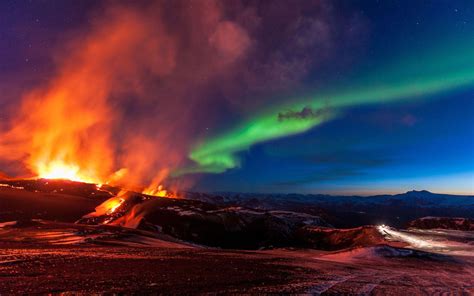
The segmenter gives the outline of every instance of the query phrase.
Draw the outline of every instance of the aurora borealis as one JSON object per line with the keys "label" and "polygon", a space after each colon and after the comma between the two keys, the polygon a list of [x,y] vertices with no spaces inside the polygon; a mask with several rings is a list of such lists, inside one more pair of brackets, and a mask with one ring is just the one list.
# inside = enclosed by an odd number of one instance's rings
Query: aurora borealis
{"label": "aurora borealis", "polygon": [[[337,118],[343,126],[345,113],[355,112],[350,108],[369,106],[382,106],[399,110],[405,105],[445,105],[448,112],[450,108],[457,110],[456,102],[449,101],[457,98],[460,93],[471,97],[474,86],[474,44],[468,35],[473,33],[472,24],[463,21],[464,28],[458,24],[450,26],[451,22],[457,22],[450,14],[461,11],[454,5],[450,10],[444,6],[428,5],[424,6],[419,4],[415,6],[423,12],[402,23],[409,25],[405,29],[415,36],[416,40],[410,44],[394,42],[390,49],[377,53],[373,59],[368,61],[371,65],[353,73],[351,78],[341,83],[329,84],[314,91],[307,91],[307,95],[288,96],[287,103],[269,107],[243,119],[233,127],[204,139],[195,146],[189,156],[196,163],[183,172],[206,172],[221,173],[236,167],[249,166],[248,161],[242,165],[242,159],[253,159],[249,154],[259,154],[266,150],[275,151],[270,146],[284,142],[294,142],[294,135],[301,134],[295,146],[305,142],[315,142],[309,139],[321,125],[331,133],[331,128],[324,124]],[[421,170],[429,176],[402,177],[389,174],[388,180],[381,180],[380,174],[374,175],[372,180],[356,181],[360,178],[366,179],[373,174],[365,172],[366,167],[361,172],[350,169],[328,168],[324,162],[313,164],[318,169],[311,169],[308,165],[300,164],[293,167],[302,168],[300,172],[291,171],[300,180],[295,183],[285,181],[281,173],[275,173],[272,190],[276,191],[286,188],[304,187],[308,192],[313,192],[312,186],[333,192],[332,186],[350,194],[345,188],[349,183],[356,192],[384,192],[384,183],[389,187],[406,186],[407,190],[411,186],[430,187],[447,192],[450,191],[430,184],[429,180],[462,193],[473,191],[474,175],[472,171],[474,156],[469,149],[474,148],[472,136],[472,120],[466,119],[468,123],[460,124],[456,133],[465,134],[461,146],[446,149],[464,151],[457,157],[465,160],[465,164],[456,164],[449,168],[449,173],[443,178],[443,172],[435,171],[426,172],[427,167],[438,165],[430,160],[424,169],[414,168],[410,176],[417,175],[416,171]],[[318,117],[297,117],[286,120],[280,120],[279,115],[290,110],[294,112],[301,112],[305,107],[314,110],[327,110]],[[243,168],[244,173],[229,173],[223,178],[224,188],[229,188],[229,180],[243,178],[246,173],[258,179],[264,169],[257,169],[257,174],[251,171],[256,169],[252,164],[250,169]],[[293,153],[289,147],[285,153],[284,160],[292,155],[309,154],[297,147]],[[380,20],[383,29],[390,25],[390,21]],[[394,39],[407,34],[402,28],[397,34]],[[276,170],[280,171],[279,167],[288,165],[277,160]],[[262,148],[252,149],[259,152],[248,152],[253,146],[260,144]],[[419,19],[425,19],[425,27],[419,28]],[[456,165],[461,166],[460,172],[452,175]],[[386,42],[392,42],[385,36],[376,36]],[[467,112],[472,112],[472,103],[467,103]],[[472,13],[472,7],[463,7],[465,12]],[[261,191],[263,187],[255,183],[249,188],[256,187]],[[358,153],[353,154],[354,158],[367,157]],[[398,14],[407,9],[402,5],[398,9]],[[444,28],[436,17],[447,22]],[[319,150],[310,144],[307,149]],[[373,188],[367,190],[357,183]],[[434,125],[429,129],[436,130],[438,126]],[[323,146],[321,154],[327,154]],[[448,31],[449,35],[437,34]],[[432,26],[432,30],[426,31],[428,26]],[[453,157],[444,155],[440,159]],[[335,155],[340,148],[337,144]],[[456,145],[451,142],[443,145]],[[396,167],[401,164],[389,164]],[[414,181],[408,181],[412,177]]]}
{"label": "aurora borealis", "polygon": [[114,3],[109,1],[6,1],[1,4],[0,59],[0,174],[33,177],[38,166],[32,163],[40,159],[44,167],[56,163],[65,168],[75,168],[76,173],[120,183],[125,179],[135,188],[144,188],[157,179],[190,191],[219,191],[331,193],[391,193],[414,189],[466,194],[474,191],[474,11],[474,5],[468,1],[358,1],[296,0],[290,5],[284,1],[215,1],[167,0]]}
{"label": "aurora borealis", "polygon": [[[380,66],[381,78],[377,79],[375,75],[366,75],[373,80],[368,80],[365,86],[355,85],[349,89],[311,95],[296,99],[294,103],[269,110],[242,123],[235,129],[214,138],[207,139],[193,150],[190,156],[199,166],[189,171],[194,172],[207,172],[220,173],[239,165],[238,152],[248,149],[251,145],[278,138],[304,132],[321,124],[342,112],[344,108],[356,105],[391,103],[407,100],[425,99],[438,93],[453,91],[474,86],[474,47],[467,44],[460,48],[450,48],[433,56],[428,53],[420,53],[420,59],[416,63],[416,68],[412,64],[410,69],[404,59],[396,63],[400,68],[391,69],[383,65]],[[288,110],[299,111],[305,108],[316,110],[331,110],[316,117],[298,117],[282,120],[278,115]],[[456,57],[442,60],[453,52],[457,53]],[[409,60],[414,61],[413,57],[405,57]]]}

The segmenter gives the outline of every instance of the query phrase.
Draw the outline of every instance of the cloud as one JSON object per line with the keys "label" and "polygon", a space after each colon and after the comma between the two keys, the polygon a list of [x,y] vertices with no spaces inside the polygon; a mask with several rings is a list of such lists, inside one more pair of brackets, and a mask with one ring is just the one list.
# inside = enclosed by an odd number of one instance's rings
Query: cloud
{"label": "cloud", "polygon": [[245,31],[237,24],[233,22],[227,21],[223,21],[218,23],[214,33],[210,36],[209,41],[210,45],[214,47],[218,50],[218,53],[222,55],[231,62],[235,61],[239,57],[243,56],[248,49],[250,45],[250,39],[246,31]]}
{"label": "cloud", "polygon": [[314,110],[310,107],[305,107],[300,111],[292,111],[280,112],[278,115],[278,119],[279,121],[291,119],[307,119],[316,118],[322,116],[329,113],[330,112],[326,109],[320,109]]}

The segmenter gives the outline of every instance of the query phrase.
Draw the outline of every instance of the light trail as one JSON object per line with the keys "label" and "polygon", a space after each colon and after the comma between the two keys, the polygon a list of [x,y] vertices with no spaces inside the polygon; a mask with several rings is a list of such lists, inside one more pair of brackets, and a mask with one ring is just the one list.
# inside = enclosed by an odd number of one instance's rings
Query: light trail
{"label": "light trail", "polygon": [[441,249],[448,248],[446,244],[436,241],[424,239],[417,236],[408,234],[398,231],[394,230],[386,225],[380,225],[376,227],[380,233],[385,236],[389,236],[390,238],[394,240],[408,243],[412,247],[420,249]]}

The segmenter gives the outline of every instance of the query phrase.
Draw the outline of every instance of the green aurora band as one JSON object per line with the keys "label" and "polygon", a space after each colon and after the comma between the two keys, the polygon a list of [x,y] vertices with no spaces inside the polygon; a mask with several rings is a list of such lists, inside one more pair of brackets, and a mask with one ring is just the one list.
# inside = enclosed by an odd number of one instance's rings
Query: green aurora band
{"label": "green aurora band", "polygon": [[[229,131],[204,140],[194,147],[188,157],[194,161],[195,165],[175,171],[174,176],[192,173],[220,173],[240,165],[240,159],[238,153],[246,150],[253,145],[267,141],[305,132],[342,114],[345,109],[353,106],[394,103],[410,100],[426,99],[430,96],[474,86],[474,43],[462,42],[448,42],[446,46],[433,50],[429,54],[421,52],[410,57],[395,58],[391,59],[394,63],[378,67],[377,71],[373,71],[367,75],[360,75],[350,84],[337,90],[321,91],[316,94],[293,99],[291,103],[287,103],[264,111],[248,118]],[[311,110],[310,116],[287,116],[282,119],[282,114],[301,114],[305,111]],[[462,44],[462,48],[449,46],[453,44]]]}

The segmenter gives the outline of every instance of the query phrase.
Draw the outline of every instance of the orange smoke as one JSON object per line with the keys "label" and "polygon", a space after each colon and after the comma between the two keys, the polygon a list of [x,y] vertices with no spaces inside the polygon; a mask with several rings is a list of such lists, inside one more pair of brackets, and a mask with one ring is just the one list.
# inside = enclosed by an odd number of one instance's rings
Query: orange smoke
{"label": "orange smoke", "polygon": [[150,185],[143,190],[142,193],[149,195],[163,197],[169,197],[176,198],[178,197],[177,193],[164,188],[162,184],[166,177],[168,176],[169,172],[167,169],[163,169],[158,173],[152,181]]}
{"label": "orange smoke", "polygon": [[[68,55],[60,58],[58,73],[45,88],[34,90],[25,96],[10,129],[0,137],[0,154],[11,159],[22,159],[30,171],[40,178],[60,178],[101,184],[111,181],[135,188],[141,184],[126,184],[128,168],[121,168],[112,136],[120,116],[115,107],[114,96],[123,92],[132,93],[140,92],[140,78],[146,72],[159,75],[169,72],[174,66],[173,43],[164,35],[159,32],[151,32],[146,23],[142,21],[140,15],[132,10],[113,8],[108,12],[107,21],[96,24],[87,36],[78,38],[68,46],[73,51]],[[139,163],[140,175],[147,171],[146,163]],[[139,145],[148,145],[147,140],[142,138]],[[159,38],[153,38],[153,34],[159,34]],[[135,176],[134,181],[142,176]]]}
{"label": "orange smoke", "polygon": [[[197,1],[191,5],[185,1],[164,1],[118,4],[107,2],[104,12],[98,14],[86,28],[75,32],[70,40],[54,57],[57,64],[57,73],[48,79],[48,84],[26,93],[11,114],[15,114],[0,131],[0,160],[18,164],[17,171],[28,172],[29,176],[48,178],[60,178],[102,184],[109,184],[154,195],[174,196],[161,186],[170,172],[186,158],[189,148],[208,126],[216,119],[205,106],[215,88],[225,76],[234,81],[231,74],[250,49],[252,41],[246,30],[236,22],[226,19],[225,10],[220,1]],[[178,10],[177,18],[169,18],[168,10]]]}

